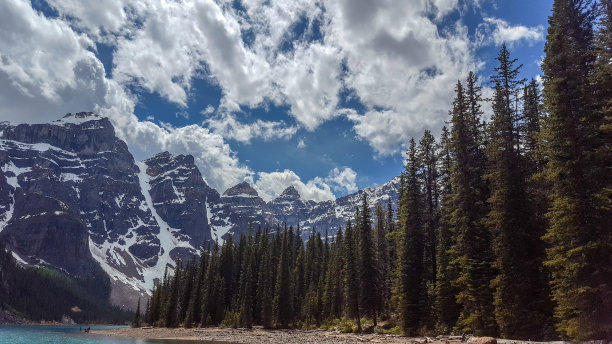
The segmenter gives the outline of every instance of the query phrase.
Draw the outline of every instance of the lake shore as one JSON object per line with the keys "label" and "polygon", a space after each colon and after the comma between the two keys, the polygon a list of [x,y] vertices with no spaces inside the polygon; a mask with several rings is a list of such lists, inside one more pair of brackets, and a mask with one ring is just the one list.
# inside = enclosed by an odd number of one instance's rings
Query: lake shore
{"label": "lake shore", "polygon": [[261,328],[247,329],[219,328],[220,327],[186,329],[182,328],[125,328],[105,330],[92,330],[93,335],[114,336],[130,338],[153,339],[198,340],[213,341],[231,343],[243,343],[247,344],[266,343],[301,344],[312,344],[316,343],[325,344],[372,343],[403,344],[409,343],[416,344],[452,344],[461,343],[460,338],[454,337],[424,338],[426,337],[410,338],[389,334],[364,334],[342,333],[338,331],[312,330],[265,330]]}

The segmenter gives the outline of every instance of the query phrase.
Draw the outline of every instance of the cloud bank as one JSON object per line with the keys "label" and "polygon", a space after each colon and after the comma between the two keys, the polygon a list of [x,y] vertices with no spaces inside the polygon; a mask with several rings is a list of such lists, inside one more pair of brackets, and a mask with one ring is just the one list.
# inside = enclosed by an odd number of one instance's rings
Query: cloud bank
{"label": "cloud bank", "polygon": [[[349,118],[357,137],[365,141],[380,155],[398,154],[410,137],[420,134],[424,128],[437,129],[443,124],[452,99],[454,82],[482,65],[474,55],[474,46],[461,20],[441,28],[439,21],[460,7],[458,0],[390,1],[351,0],[241,1],[239,6],[233,1],[107,0],[90,1],[48,0],[47,4],[58,13],[57,19],[37,12],[27,0],[0,1],[0,115],[2,119],[17,122],[37,122],[53,120],[60,114],[78,111],[95,111],[108,116],[137,159],[144,159],[162,150],[178,154],[192,154],[211,187],[223,190],[242,180],[251,179],[264,197],[274,197],[293,184],[304,198],[317,200],[332,199],[333,194],[356,191],[356,172],[349,168],[333,168],[327,177],[317,177],[304,183],[293,171],[257,172],[240,162],[228,143],[228,139],[249,143],[252,139],[283,140],[293,137],[298,130],[314,131],[323,123],[339,116]],[[204,124],[177,128],[139,119],[133,114],[139,90],[155,93],[183,109],[176,114],[186,116],[194,80],[203,79],[218,86],[222,94],[218,108],[210,107],[203,110]],[[479,32],[487,33],[492,43],[542,40],[542,29],[512,25],[500,19],[485,18]],[[287,120],[241,120],[244,109],[271,105],[288,107]],[[100,44],[112,47],[112,68],[108,71],[95,54]],[[347,97],[362,105],[357,108],[347,107],[342,100]],[[297,147],[306,147],[302,139]]]}

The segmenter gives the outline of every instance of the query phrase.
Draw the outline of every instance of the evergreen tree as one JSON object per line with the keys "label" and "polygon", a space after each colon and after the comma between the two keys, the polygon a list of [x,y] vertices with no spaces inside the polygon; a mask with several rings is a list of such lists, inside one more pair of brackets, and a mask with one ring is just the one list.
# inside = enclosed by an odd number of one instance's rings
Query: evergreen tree
{"label": "evergreen tree", "polygon": [[345,310],[347,318],[351,318],[356,319],[359,333],[361,330],[361,325],[359,307],[359,294],[360,290],[359,285],[358,257],[355,242],[355,234],[349,219],[346,226],[346,235],[344,251],[344,259],[345,267],[344,271],[345,299]]}
{"label": "evergreen tree", "polygon": [[496,333],[493,311],[492,291],[489,284],[493,276],[491,265],[492,258],[490,234],[482,224],[482,220],[487,212],[486,202],[488,190],[483,178],[486,161],[483,149],[483,139],[480,104],[481,99],[480,90],[475,75],[471,72],[468,77],[465,92],[461,83],[457,83],[456,94],[451,114],[452,132],[451,146],[454,158],[451,174],[452,193],[450,205],[453,211],[450,221],[456,239],[452,248],[453,263],[460,272],[454,282],[458,289],[457,300],[461,306],[461,311],[456,330],[482,335],[491,335]]}
{"label": "evergreen tree", "polygon": [[323,306],[324,318],[327,320],[336,319],[342,317],[343,303],[343,283],[342,274],[343,268],[342,251],[344,243],[342,229],[340,228],[337,233],[335,242],[332,244],[330,262],[326,273],[323,300]]}
{"label": "evergreen tree", "polygon": [[359,265],[358,269],[359,273],[359,286],[360,306],[363,310],[362,314],[373,317],[375,327],[376,325],[376,314],[379,292],[375,277],[377,274],[375,260],[371,217],[367,194],[363,191],[360,215],[362,216],[358,219],[358,233]]}
{"label": "evergreen tree", "polygon": [[597,55],[594,51],[593,26],[595,14],[593,1],[584,0],[558,0],[553,3],[553,12],[550,18],[544,59],[542,67],[544,74],[544,104],[548,114],[542,129],[542,146],[547,162],[544,173],[551,186],[551,207],[548,213],[549,225],[545,238],[550,245],[546,263],[552,272],[552,295],[555,302],[555,316],[558,320],[557,330],[565,338],[580,340],[610,336],[610,278],[599,266],[609,261],[609,223],[602,223],[602,208],[594,205],[599,203],[597,196],[601,191],[601,170],[596,153],[601,145],[599,139],[601,116],[597,109],[597,103],[591,77]]}
{"label": "evergreen tree", "polygon": [[275,290],[275,296],[273,301],[274,307],[274,314],[275,322],[280,328],[287,328],[293,315],[292,312],[292,307],[290,287],[290,277],[289,262],[290,250],[288,240],[287,229],[285,228],[282,237],[282,243]]}
{"label": "evergreen tree", "polygon": [[[206,250],[203,243],[200,252],[200,258],[196,274],[196,278],[195,283],[189,302],[187,312],[185,317],[184,326],[189,329],[193,323],[200,320],[201,308],[201,303],[203,291],[203,284],[205,276],[207,265],[207,260],[210,253],[210,249]],[[215,244],[216,248],[218,249],[216,242]]]}
{"label": "evergreen tree", "polygon": [[521,66],[515,67],[516,59],[511,59],[508,49],[503,45],[498,57],[499,66],[495,68],[496,74],[492,78],[496,83],[493,104],[493,114],[489,128],[487,151],[489,164],[487,176],[491,191],[489,201],[490,209],[485,222],[494,236],[493,245],[495,256],[494,266],[498,275],[493,279],[495,315],[500,334],[506,338],[542,338],[544,334],[540,331],[546,328],[542,322],[541,309],[536,309],[542,296],[541,271],[538,265],[528,259],[533,258],[530,253],[530,233],[539,232],[534,221],[534,210],[527,196],[528,187],[524,159],[520,153],[519,134],[519,115],[515,106],[522,81],[517,79]]}
{"label": "evergreen tree", "polygon": [[164,309],[164,326],[172,328],[179,326],[178,311],[179,283],[181,276],[181,266],[180,261],[178,261],[174,272],[174,276],[171,283],[169,284],[168,293]]}
{"label": "evergreen tree", "polygon": [[387,222],[387,215],[381,204],[377,203],[375,208],[376,220],[376,240],[377,268],[376,266],[377,274],[378,297],[377,300],[377,312],[381,314],[385,313],[388,308],[388,304],[390,296],[390,254],[387,234],[388,234],[386,222]]}
{"label": "evergreen tree", "polygon": [[273,314],[273,310],[272,306],[274,289],[273,276],[271,269],[271,256],[269,240],[269,234],[266,228],[263,235],[261,245],[261,250],[262,254],[261,259],[261,268],[259,271],[259,276],[257,286],[258,290],[257,295],[258,295],[257,302],[260,303],[259,309],[261,310],[261,323],[265,329],[272,328]]}
{"label": "evergreen tree", "polygon": [[132,327],[136,328],[141,327],[141,319],[140,300],[140,296],[138,299],[136,311],[134,317],[134,319],[132,323]]}
{"label": "evergreen tree", "polygon": [[396,264],[397,281],[394,290],[399,304],[398,309],[400,317],[400,328],[403,334],[409,336],[415,336],[423,319],[423,308],[425,293],[424,266],[423,261],[424,248],[422,230],[421,195],[418,177],[419,164],[417,158],[417,150],[415,141],[411,139],[409,148],[405,174],[406,182],[400,198],[399,221],[399,229],[401,233],[398,251],[398,260]]}
{"label": "evergreen tree", "polygon": [[249,243],[246,247],[244,253],[245,259],[242,265],[242,271],[240,283],[241,288],[240,299],[240,322],[241,326],[249,329],[252,328],[253,322],[253,293],[252,295],[255,256],[252,245]]}
{"label": "evergreen tree", "polygon": [[436,250],[437,262],[435,300],[435,311],[437,322],[436,327],[439,333],[449,333],[457,321],[460,311],[456,298],[458,292],[456,287],[453,283],[458,277],[458,270],[456,265],[451,264],[451,248],[455,246],[454,238],[451,231],[452,223],[452,218],[454,210],[452,207],[451,198],[453,191],[451,181],[451,171],[453,164],[453,159],[451,151],[451,140],[450,133],[446,127],[443,127],[440,142],[439,157],[440,165],[441,203],[441,216],[438,231],[438,240]]}
{"label": "evergreen tree", "polygon": [[437,240],[436,233],[439,223],[439,209],[438,170],[438,161],[435,138],[428,129],[425,132],[419,143],[417,154],[420,172],[419,174],[420,182],[424,191],[424,200],[423,205],[425,209],[423,213],[424,234],[423,238],[424,242],[425,277],[428,282],[435,283],[436,273],[436,248]]}

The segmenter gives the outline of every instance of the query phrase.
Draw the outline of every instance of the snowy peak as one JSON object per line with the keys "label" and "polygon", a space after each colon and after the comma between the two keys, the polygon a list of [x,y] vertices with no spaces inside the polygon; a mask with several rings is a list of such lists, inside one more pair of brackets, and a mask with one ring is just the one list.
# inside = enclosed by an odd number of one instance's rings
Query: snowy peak
{"label": "snowy peak", "polygon": [[108,119],[92,112],[80,112],[75,114],[69,113],[60,119],[52,122],[51,124],[58,125],[64,125],[68,126],[73,125],[80,125],[92,121],[108,121]]}
{"label": "snowy peak", "polygon": [[[188,241],[196,248],[203,242],[211,239],[209,222],[207,218],[206,202],[212,189],[206,184],[194,162],[193,155],[181,155],[173,156],[168,152],[164,152],[144,161],[142,165],[150,179],[150,193],[153,204],[162,218],[173,228],[179,229],[175,236],[186,236],[183,240]],[[184,258],[177,254],[171,258]],[[183,250],[182,253],[194,254]]]}
{"label": "snowy peak", "polygon": [[275,199],[279,201],[283,200],[285,201],[298,200],[300,199],[300,195],[299,193],[294,186],[289,186],[282,192],[280,196]]}
{"label": "snowy peak", "polygon": [[235,196],[244,197],[259,197],[257,192],[255,189],[251,187],[249,183],[245,181],[242,182],[226,190],[223,195],[225,197],[237,197]]}

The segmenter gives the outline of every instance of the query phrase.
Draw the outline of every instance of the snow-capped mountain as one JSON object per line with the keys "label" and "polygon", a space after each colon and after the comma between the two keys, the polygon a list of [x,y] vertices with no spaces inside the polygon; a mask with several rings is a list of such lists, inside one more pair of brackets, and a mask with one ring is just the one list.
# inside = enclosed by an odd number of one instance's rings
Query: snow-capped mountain
{"label": "snow-capped mountain", "polygon": [[225,191],[223,195],[208,186],[190,155],[173,156],[165,151],[142,162],[135,161],[124,142],[115,136],[114,128],[108,119],[91,113],[76,113],[51,123],[13,126],[0,123],[0,238],[13,253],[14,257],[23,264],[42,264],[60,269],[71,275],[80,276],[100,267],[110,276],[112,287],[111,299],[114,304],[134,306],[135,295],[146,295],[166,268],[172,269],[177,260],[193,256],[202,244],[248,233],[250,228],[300,224],[305,239],[314,229],[332,235],[352,217],[364,191],[368,193],[371,205],[389,200],[396,205],[399,177],[383,185],[364,189],[333,201],[317,202],[303,200],[295,188],[289,187],[278,198],[266,203],[248,183],[243,182]]}

